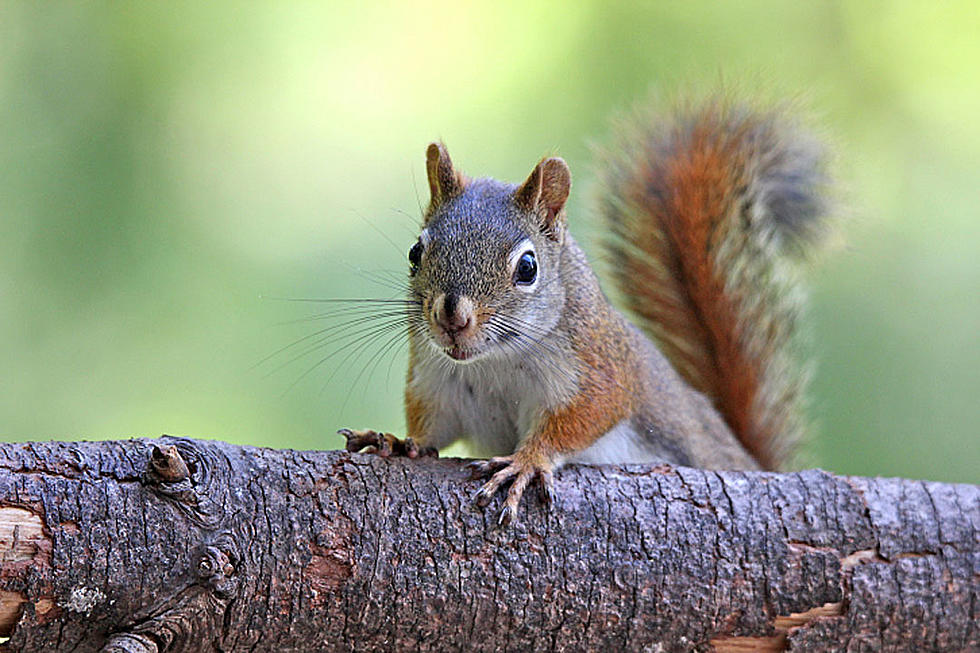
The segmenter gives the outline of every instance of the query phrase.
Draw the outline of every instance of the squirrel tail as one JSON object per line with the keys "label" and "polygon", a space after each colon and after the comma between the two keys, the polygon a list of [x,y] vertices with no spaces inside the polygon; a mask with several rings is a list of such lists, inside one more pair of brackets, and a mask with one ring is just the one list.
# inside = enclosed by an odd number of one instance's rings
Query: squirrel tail
{"label": "squirrel tail", "polygon": [[686,108],[666,118],[648,115],[624,123],[619,144],[600,159],[600,206],[610,233],[606,249],[625,300],[684,379],[709,397],[748,452],[764,467],[772,470],[787,462],[804,432],[803,402],[808,373],[795,354],[799,316],[805,302],[797,265],[826,229],[824,149],[779,110],[756,111],[715,99],[699,107]]}

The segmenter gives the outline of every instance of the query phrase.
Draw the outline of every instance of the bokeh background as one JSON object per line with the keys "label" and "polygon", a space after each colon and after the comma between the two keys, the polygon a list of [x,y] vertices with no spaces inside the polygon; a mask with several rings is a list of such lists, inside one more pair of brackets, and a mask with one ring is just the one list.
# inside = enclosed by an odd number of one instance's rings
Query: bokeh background
{"label": "bokeh background", "polygon": [[[262,363],[264,356],[326,325],[302,319],[327,310],[321,305],[277,298],[391,297],[390,280],[402,275],[426,189],[422,152],[430,139],[443,138],[460,168],[515,181],[523,179],[541,154],[560,153],[576,175],[569,215],[580,240],[593,241],[598,228],[590,219],[591,145],[609,137],[611,116],[648,96],[741,85],[749,95],[802,98],[836,152],[835,168],[845,213],[843,243],[813,271],[812,330],[817,371],[811,409],[821,431],[809,448],[814,463],[837,472],[980,482],[980,219],[980,37],[980,4],[973,2],[730,3],[496,2],[330,3],[1,3],[0,13],[0,439],[103,439],[168,433],[279,447],[337,448],[339,425],[368,425],[400,432],[404,349],[378,340],[363,350],[342,344],[289,361],[303,343]],[[340,352],[306,374],[328,352]]]}

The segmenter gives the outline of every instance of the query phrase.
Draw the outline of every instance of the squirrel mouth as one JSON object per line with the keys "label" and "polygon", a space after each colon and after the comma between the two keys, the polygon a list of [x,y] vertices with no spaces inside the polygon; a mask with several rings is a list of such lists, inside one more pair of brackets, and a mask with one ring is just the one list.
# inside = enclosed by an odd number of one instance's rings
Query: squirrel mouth
{"label": "squirrel mouth", "polygon": [[451,358],[458,361],[464,361],[472,357],[472,353],[466,351],[457,346],[453,346],[445,349],[446,354]]}

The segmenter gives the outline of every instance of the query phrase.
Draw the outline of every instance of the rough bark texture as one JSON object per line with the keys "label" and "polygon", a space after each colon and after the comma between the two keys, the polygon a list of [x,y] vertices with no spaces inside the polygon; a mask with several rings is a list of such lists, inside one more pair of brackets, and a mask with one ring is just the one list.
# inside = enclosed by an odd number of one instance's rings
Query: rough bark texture
{"label": "rough bark texture", "polygon": [[0,445],[0,634],[10,638],[0,651],[358,651],[717,650],[979,650],[980,641],[980,487],[890,479],[842,478],[816,470],[791,474],[717,472],[671,467],[568,467],[557,474],[557,503],[549,513],[527,498],[517,526],[495,530],[492,515],[471,507],[470,497],[480,483],[468,480],[458,460],[402,460],[344,453],[257,449],[214,442],[165,438],[158,440]]}

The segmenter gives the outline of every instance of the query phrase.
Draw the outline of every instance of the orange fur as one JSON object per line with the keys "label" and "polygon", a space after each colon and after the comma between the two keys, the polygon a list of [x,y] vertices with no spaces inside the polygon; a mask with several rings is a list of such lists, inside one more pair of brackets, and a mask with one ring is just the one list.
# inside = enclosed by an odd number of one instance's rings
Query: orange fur
{"label": "orange fur", "polygon": [[605,165],[604,209],[614,235],[609,246],[619,266],[614,269],[629,306],[641,319],[669,360],[688,383],[709,397],[743,445],[763,467],[777,468],[801,430],[799,405],[805,376],[787,361],[797,308],[789,288],[790,282],[777,259],[808,240],[821,227],[817,190],[821,181],[819,152],[799,134],[785,130],[779,114],[744,112],[718,101],[669,121],[646,118],[634,125]]}
{"label": "orange fur", "polygon": [[713,255],[719,240],[718,226],[736,210],[737,189],[747,183],[741,174],[745,167],[744,156],[731,141],[718,137],[710,124],[695,128],[692,149],[668,163],[667,174],[675,192],[664,218],[664,226],[675,248],[681,252],[678,263],[691,302],[700,318],[700,337],[705,343],[705,355],[698,368],[698,377],[706,394],[715,398],[717,408],[754,457],[767,468],[773,465],[763,444],[768,438],[767,434],[758,433],[752,419],[752,406],[760,384],[756,363],[748,359],[740,343],[739,312],[714,264]]}
{"label": "orange fur", "polygon": [[632,404],[638,398],[635,391],[636,363],[635,352],[630,350],[626,334],[605,324],[594,315],[581,334],[589,336],[588,341],[577,342],[576,350],[582,362],[579,378],[579,391],[570,403],[558,410],[546,415],[538,433],[532,434],[526,446],[532,441],[538,442],[548,451],[559,453],[577,452],[586,448],[632,413]]}
{"label": "orange fur", "polygon": [[[421,398],[412,392],[410,384],[406,383],[404,394],[404,401],[407,431],[406,435],[414,440],[420,446],[429,446],[426,424],[426,419],[432,411]],[[408,373],[410,378],[412,372],[414,353],[410,348]]]}

